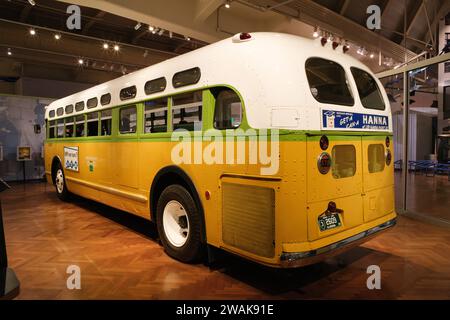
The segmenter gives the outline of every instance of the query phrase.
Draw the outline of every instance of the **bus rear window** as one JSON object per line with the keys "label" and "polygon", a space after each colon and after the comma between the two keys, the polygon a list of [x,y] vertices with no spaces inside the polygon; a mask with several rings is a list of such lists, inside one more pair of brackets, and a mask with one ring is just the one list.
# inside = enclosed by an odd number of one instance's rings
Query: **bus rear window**
{"label": "bus rear window", "polygon": [[332,152],[332,173],[334,178],[338,179],[342,178],[351,177],[355,175],[356,169],[356,151],[354,145],[338,145],[333,147]]}
{"label": "bus rear window", "polygon": [[354,100],[350,90],[347,77],[344,69],[338,63],[328,60],[320,58],[309,58],[305,65],[307,77],[311,92],[315,99],[319,102],[339,105],[352,106],[354,105]]}
{"label": "bus rear window", "polygon": [[385,161],[384,148],[383,144],[370,144],[368,148],[368,169],[370,173],[374,173],[383,171],[385,166]]}
{"label": "bus rear window", "polygon": [[360,99],[362,104],[365,108],[379,110],[385,110],[385,105],[380,91],[373,77],[368,73],[358,68],[352,67],[351,70],[353,76],[356,83]]}

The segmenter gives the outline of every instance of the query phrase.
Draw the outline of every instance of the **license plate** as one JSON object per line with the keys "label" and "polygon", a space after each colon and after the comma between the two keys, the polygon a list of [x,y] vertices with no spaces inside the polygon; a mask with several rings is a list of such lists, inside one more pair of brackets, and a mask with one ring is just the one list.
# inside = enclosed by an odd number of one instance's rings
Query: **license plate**
{"label": "license plate", "polygon": [[329,215],[325,215],[318,218],[318,222],[320,229],[320,231],[324,231],[335,228],[341,226],[341,223],[340,218],[338,213],[336,213]]}

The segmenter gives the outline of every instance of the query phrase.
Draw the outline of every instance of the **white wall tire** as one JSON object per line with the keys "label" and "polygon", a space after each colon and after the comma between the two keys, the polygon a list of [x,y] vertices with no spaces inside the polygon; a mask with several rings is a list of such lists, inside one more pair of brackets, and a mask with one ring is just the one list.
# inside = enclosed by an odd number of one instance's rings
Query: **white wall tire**
{"label": "white wall tire", "polygon": [[158,200],[157,207],[157,225],[160,238],[165,250],[169,256],[181,261],[189,263],[196,262],[202,256],[203,250],[203,246],[201,242],[202,220],[198,209],[190,193],[182,185],[169,185],[161,194]]}
{"label": "white wall tire", "polygon": [[55,170],[55,175],[54,179],[56,191],[58,198],[64,201],[68,201],[70,197],[70,194],[67,188],[64,172],[61,165],[59,164],[58,164]]}

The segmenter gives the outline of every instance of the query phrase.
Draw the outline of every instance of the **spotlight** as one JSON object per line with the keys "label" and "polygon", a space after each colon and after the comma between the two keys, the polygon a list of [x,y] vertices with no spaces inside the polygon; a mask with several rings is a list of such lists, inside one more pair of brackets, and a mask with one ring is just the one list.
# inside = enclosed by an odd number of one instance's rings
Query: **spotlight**
{"label": "spotlight", "polygon": [[160,36],[164,33],[164,29],[161,29],[158,33],[159,37]]}
{"label": "spotlight", "polygon": [[186,36],[184,36],[185,40],[190,41],[191,40],[190,37]]}
{"label": "spotlight", "polygon": [[373,54],[375,53],[371,53],[369,57],[372,59],[373,59],[375,55]]}
{"label": "spotlight", "polygon": [[314,38],[318,38],[319,36],[319,31],[318,27],[315,27],[315,29],[313,35]]}
{"label": "spotlight", "polygon": [[78,58],[78,63],[79,65],[83,65],[84,64],[84,60],[80,58],[79,60]]}
{"label": "spotlight", "polygon": [[150,26],[148,27],[149,31],[153,31],[155,29],[154,26]]}
{"label": "spotlight", "polygon": [[32,28],[29,30],[29,34],[33,36],[36,35],[36,30]]}
{"label": "spotlight", "polygon": [[60,40],[61,39],[61,35],[59,34],[55,34],[54,37],[56,40]]}
{"label": "spotlight", "polygon": [[321,37],[321,42],[322,46],[326,46],[325,45],[328,41],[329,40],[325,37]]}
{"label": "spotlight", "polygon": [[139,30],[141,28],[142,24],[139,22],[138,21],[134,28],[135,30]]}
{"label": "spotlight", "polygon": [[29,4],[33,6],[37,5],[35,4],[37,3],[33,0],[28,0]]}
{"label": "spotlight", "polygon": [[115,50],[113,51],[117,51],[115,52],[119,51],[120,47],[116,44],[117,45],[114,45],[113,49]]}
{"label": "spotlight", "polygon": [[103,49],[107,50],[108,48],[109,50],[109,44],[107,43],[103,43]]}
{"label": "spotlight", "polygon": [[11,56],[12,54],[11,50],[12,49],[8,48],[7,53],[8,56]]}
{"label": "spotlight", "polygon": [[158,32],[159,28],[155,28],[152,30],[152,34],[156,34]]}
{"label": "spotlight", "polygon": [[225,6],[225,8],[229,9],[231,7],[230,2],[231,1],[226,1]]}
{"label": "spotlight", "polygon": [[332,47],[334,51],[339,45],[339,42],[334,39],[332,43]]}
{"label": "spotlight", "polygon": [[169,38],[172,38],[173,36],[173,35],[172,31],[169,31]]}

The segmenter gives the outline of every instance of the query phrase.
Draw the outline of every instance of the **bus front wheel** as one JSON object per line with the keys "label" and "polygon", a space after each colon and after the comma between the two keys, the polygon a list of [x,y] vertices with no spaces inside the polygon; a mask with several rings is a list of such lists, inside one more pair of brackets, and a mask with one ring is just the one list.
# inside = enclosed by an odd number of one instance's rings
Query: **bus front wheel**
{"label": "bus front wheel", "polygon": [[201,233],[201,219],[199,211],[192,196],[185,188],[180,185],[171,185],[163,190],[158,200],[157,207],[157,228],[164,248],[168,255],[183,262],[189,263],[197,261],[201,256],[202,252]]}
{"label": "bus front wheel", "polygon": [[59,163],[56,168],[55,173],[55,183],[56,191],[58,198],[64,201],[68,201],[70,196],[70,194],[67,188],[65,178],[64,172],[60,163]]}

